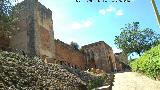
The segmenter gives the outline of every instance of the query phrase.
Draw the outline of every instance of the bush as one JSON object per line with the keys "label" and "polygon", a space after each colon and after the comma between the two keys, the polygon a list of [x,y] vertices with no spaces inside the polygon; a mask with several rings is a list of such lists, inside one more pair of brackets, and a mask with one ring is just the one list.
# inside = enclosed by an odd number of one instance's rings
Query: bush
{"label": "bush", "polygon": [[133,61],[132,60],[130,64],[131,66],[133,71],[136,71],[144,74],[154,79],[160,80],[160,45],[157,46],[148,51],[144,53],[144,55],[137,59]]}
{"label": "bush", "polygon": [[88,90],[92,90],[93,89],[104,85],[105,83],[106,85],[105,80],[107,80],[107,77],[105,76],[99,76],[97,77],[93,80],[89,80],[89,83],[87,85]]}

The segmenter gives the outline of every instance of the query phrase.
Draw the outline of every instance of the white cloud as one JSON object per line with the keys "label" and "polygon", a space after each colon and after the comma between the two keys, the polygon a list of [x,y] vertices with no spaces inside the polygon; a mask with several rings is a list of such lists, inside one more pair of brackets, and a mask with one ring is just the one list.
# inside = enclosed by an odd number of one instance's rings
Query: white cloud
{"label": "white cloud", "polygon": [[104,16],[108,13],[113,13],[118,16],[120,16],[124,15],[123,10],[119,9],[116,9],[118,8],[111,6],[113,5],[109,5],[106,9],[103,9],[99,10],[99,13]]}
{"label": "white cloud", "polygon": [[74,30],[82,29],[91,27],[92,25],[92,21],[89,19],[86,20],[77,22],[73,22],[70,26],[71,29]]}
{"label": "white cloud", "polygon": [[116,48],[112,48],[114,53],[119,53],[123,51],[121,50]]}
{"label": "white cloud", "polygon": [[103,9],[98,11],[100,12],[99,13],[102,15],[106,15],[106,11]]}
{"label": "white cloud", "polygon": [[124,15],[123,10],[118,10],[116,13],[117,16],[121,16]]}
{"label": "white cloud", "polygon": [[81,29],[82,28],[82,24],[79,22],[73,22],[71,25],[71,29]]}
{"label": "white cloud", "polygon": [[111,8],[107,8],[105,12],[112,12],[113,10]]}
{"label": "white cloud", "polygon": [[84,27],[86,27],[87,28],[92,26],[92,22],[89,20],[88,20],[84,22]]}
{"label": "white cloud", "polygon": [[109,5],[109,6],[106,10],[106,12],[112,12],[116,11],[116,8],[111,5]]}

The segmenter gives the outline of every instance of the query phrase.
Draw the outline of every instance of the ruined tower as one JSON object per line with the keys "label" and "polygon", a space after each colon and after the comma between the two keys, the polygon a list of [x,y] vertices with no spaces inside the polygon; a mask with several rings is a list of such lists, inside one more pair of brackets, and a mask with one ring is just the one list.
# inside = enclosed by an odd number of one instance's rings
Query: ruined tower
{"label": "ruined tower", "polygon": [[106,72],[110,72],[114,70],[113,69],[115,64],[115,59],[112,48],[103,41],[98,41],[100,42],[93,43],[88,45],[82,46],[82,50],[86,55],[87,67],[90,68],[95,68],[103,70]]}
{"label": "ruined tower", "polygon": [[11,48],[22,50],[28,55],[32,57],[33,56],[46,56],[50,58],[54,58],[55,57],[54,40],[53,24],[52,17],[52,11],[49,9],[48,9],[39,2],[37,1],[39,0],[24,0],[24,1],[16,5],[15,7],[18,7],[18,10],[13,12],[14,16],[18,17],[19,21],[18,20],[17,25],[19,29],[18,31],[14,32],[14,34],[12,37],[12,39],[10,45]]}

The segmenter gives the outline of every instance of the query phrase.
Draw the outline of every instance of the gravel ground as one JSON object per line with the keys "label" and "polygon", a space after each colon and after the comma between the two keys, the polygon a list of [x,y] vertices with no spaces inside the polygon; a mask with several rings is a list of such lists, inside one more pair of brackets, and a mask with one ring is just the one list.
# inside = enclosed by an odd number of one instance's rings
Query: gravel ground
{"label": "gravel ground", "polygon": [[116,72],[114,81],[116,82],[112,83],[115,85],[112,87],[112,90],[160,90],[160,81],[156,81],[151,79],[147,77],[134,72],[126,72],[122,73],[117,73]]}

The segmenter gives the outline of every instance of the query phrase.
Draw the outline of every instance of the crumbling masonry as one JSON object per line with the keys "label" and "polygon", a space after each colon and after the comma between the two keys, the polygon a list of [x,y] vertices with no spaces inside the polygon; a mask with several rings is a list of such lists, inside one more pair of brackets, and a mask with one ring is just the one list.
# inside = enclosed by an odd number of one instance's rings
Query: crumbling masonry
{"label": "crumbling masonry", "polygon": [[25,0],[22,2],[15,6],[20,8],[20,10],[13,12],[14,15],[19,18],[19,22],[17,22],[17,26],[19,27],[19,30],[13,34],[10,44],[10,48],[16,49],[23,50],[27,55],[32,57],[34,56],[38,56],[44,58],[48,58],[46,59],[50,61],[49,62],[67,65],[68,66],[72,68],[86,69],[95,68],[103,70],[106,72],[110,72],[114,69],[116,62],[113,52],[112,48],[108,45],[105,42],[101,41],[91,44],[83,46],[81,50],[75,49],[71,47],[63,42],[59,40],[54,40],[53,22],[52,19],[52,11],[44,6],[36,0]]}
{"label": "crumbling masonry", "polygon": [[52,15],[52,11],[49,9],[48,9],[36,0],[24,0],[24,1],[20,3],[15,7],[20,7],[19,11],[15,11],[14,14],[15,16],[19,18],[19,23],[18,21],[17,25],[19,28],[19,30],[13,34],[11,42],[10,44],[11,48],[19,49],[24,51],[27,55],[32,56],[36,56],[34,55],[41,56],[46,56],[50,58],[54,58],[55,56],[54,41],[53,26]]}

